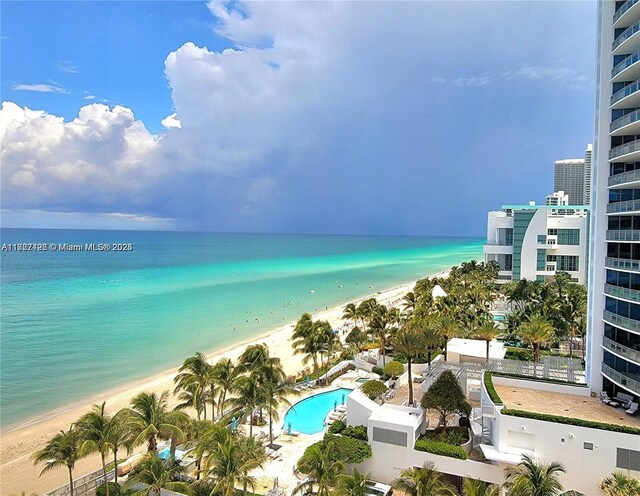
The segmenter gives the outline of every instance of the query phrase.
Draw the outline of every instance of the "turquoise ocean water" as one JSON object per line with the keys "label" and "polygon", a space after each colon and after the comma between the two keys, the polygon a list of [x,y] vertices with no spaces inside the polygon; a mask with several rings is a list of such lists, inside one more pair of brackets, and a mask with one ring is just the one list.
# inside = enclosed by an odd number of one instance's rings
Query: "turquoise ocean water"
{"label": "turquoise ocean water", "polygon": [[183,359],[196,351],[210,352],[256,336],[297,319],[303,312],[321,310],[433,273],[463,261],[482,258],[482,239],[458,238],[271,235],[108,231],[1,229],[1,243],[83,244],[88,243],[131,243],[133,251],[118,252],[6,251],[1,253],[0,292],[0,421],[3,427],[23,421],[60,406],[179,365]]}

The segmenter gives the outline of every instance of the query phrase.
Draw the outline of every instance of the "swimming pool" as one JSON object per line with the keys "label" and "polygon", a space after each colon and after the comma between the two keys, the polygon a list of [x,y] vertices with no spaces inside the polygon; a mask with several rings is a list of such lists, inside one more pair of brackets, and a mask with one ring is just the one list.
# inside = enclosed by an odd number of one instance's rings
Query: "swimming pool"
{"label": "swimming pool", "polygon": [[[158,457],[164,460],[168,459],[170,455],[170,447],[167,447],[158,452]],[[175,455],[176,460],[181,460],[184,456],[185,455],[185,451],[177,449]]]}
{"label": "swimming pool", "polygon": [[305,434],[314,434],[320,432],[324,429],[324,421],[329,411],[333,409],[335,404],[339,405],[346,404],[347,398],[352,389],[345,388],[341,388],[336,390],[320,393],[302,400],[292,406],[287,412],[284,418],[283,428],[286,432],[291,422],[291,430]]}

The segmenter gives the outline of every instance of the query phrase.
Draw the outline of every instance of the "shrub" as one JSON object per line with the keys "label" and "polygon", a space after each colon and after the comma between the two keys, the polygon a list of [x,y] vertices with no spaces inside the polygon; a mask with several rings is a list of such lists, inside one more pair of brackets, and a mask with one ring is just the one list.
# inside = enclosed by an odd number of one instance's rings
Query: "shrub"
{"label": "shrub", "polygon": [[415,447],[416,450],[463,460],[467,460],[467,452],[462,447],[449,444],[424,438],[421,438],[416,442]]}
{"label": "shrub", "polygon": [[327,433],[322,441],[317,442],[306,448],[304,456],[311,450],[321,449],[325,443],[333,442],[333,449],[330,453],[330,457],[331,461],[341,461],[345,463],[360,463],[372,456],[371,448],[367,442],[347,436],[340,436]]}
{"label": "shrub", "polygon": [[342,461],[345,463],[360,463],[372,456],[371,446],[365,441],[343,435],[341,436],[337,436],[330,434],[325,434],[324,441],[322,442],[334,442],[334,450],[331,457],[333,461]]}
{"label": "shrub", "polygon": [[566,384],[578,387],[589,387],[585,384],[578,383],[565,380],[540,377],[534,377],[526,375],[509,373],[499,372],[492,372],[493,376],[512,378],[525,380],[539,382],[544,382],[558,384]]}
{"label": "shrub", "polygon": [[467,442],[463,433],[458,430],[450,430],[444,435],[443,440],[445,443],[457,446],[461,446]]}
{"label": "shrub", "polygon": [[[124,489],[121,485],[114,482],[108,482],[109,492],[109,496],[125,496],[132,495],[135,491],[128,491]],[[96,496],[106,496],[106,485],[102,484],[96,488]]]}
{"label": "shrub", "polygon": [[369,399],[373,400],[384,394],[388,390],[384,383],[378,380],[370,380],[363,383],[360,389]]}
{"label": "shrub", "polygon": [[328,430],[328,432],[334,434],[338,434],[344,431],[347,426],[346,425],[342,420],[335,420],[330,426]]}
{"label": "shrub", "polygon": [[355,426],[350,426],[341,431],[342,436],[347,436],[352,438],[361,440],[368,441],[367,427],[363,425],[359,425]]}
{"label": "shrub", "polygon": [[363,350],[367,350],[378,349],[381,347],[380,346],[379,342],[370,342],[362,345],[361,348]]}
{"label": "shrub", "polygon": [[209,479],[202,479],[195,482],[191,485],[191,496],[210,496],[212,493],[216,484],[215,482]]}
{"label": "shrub", "polygon": [[442,428],[438,428],[432,431],[427,431],[425,435],[421,437],[428,440],[442,442],[456,446],[460,446],[469,441],[469,430],[465,427],[451,427],[446,430]]}
{"label": "shrub", "polygon": [[379,375],[380,377],[384,377],[384,371],[382,368],[375,366],[372,368],[372,372]]}
{"label": "shrub", "polygon": [[492,374],[488,371],[484,371],[484,381],[485,387],[490,398],[493,403],[498,405],[502,405],[503,403],[494,386],[492,380]]}
{"label": "shrub", "polygon": [[591,428],[636,435],[640,435],[640,428],[598,422],[554,415],[505,408],[501,410],[501,414],[537,420],[590,428]]}
{"label": "shrub", "polygon": [[533,357],[530,349],[519,348],[513,347],[508,347],[505,356],[506,359],[516,360],[523,361],[532,361]]}
{"label": "shrub", "polygon": [[384,370],[385,375],[391,377],[395,379],[401,375],[404,371],[404,365],[397,361],[391,361],[385,365]]}

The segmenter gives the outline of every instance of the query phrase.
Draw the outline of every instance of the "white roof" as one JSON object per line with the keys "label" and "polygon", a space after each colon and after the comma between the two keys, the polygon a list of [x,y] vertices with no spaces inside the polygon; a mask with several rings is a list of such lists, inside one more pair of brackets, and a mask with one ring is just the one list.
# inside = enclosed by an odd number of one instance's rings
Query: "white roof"
{"label": "white roof", "polygon": [[420,409],[389,404],[384,404],[372,413],[368,420],[376,420],[391,424],[407,426],[414,428],[418,427],[422,422],[424,414],[423,410]]}
{"label": "white roof", "polygon": [[528,454],[533,455],[532,452],[523,450],[518,452],[504,452],[500,451],[495,447],[491,445],[483,444],[479,444],[480,448],[483,454],[486,458],[490,460],[512,464],[516,464],[521,463],[523,454]]}
{"label": "white roof", "polygon": [[[482,358],[486,358],[486,341],[482,340],[478,340],[458,338],[452,338],[448,343],[448,352],[456,353],[463,356]],[[490,341],[489,356],[490,359],[500,359],[504,358],[506,351],[502,342],[498,342],[497,340]]]}

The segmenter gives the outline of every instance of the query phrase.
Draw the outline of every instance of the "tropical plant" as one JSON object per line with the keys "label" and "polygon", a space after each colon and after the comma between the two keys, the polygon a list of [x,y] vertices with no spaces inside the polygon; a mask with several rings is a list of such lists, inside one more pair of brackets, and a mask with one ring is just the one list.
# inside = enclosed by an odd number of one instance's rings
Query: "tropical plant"
{"label": "tropical plant", "polygon": [[278,411],[280,406],[284,405],[290,408],[291,404],[288,398],[300,394],[299,391],[294,388],[293,382],[284,376],[284,372],[282,372],[282,377],[277,377],[272,381],[265,384],[267,401],[266,406],[269,416],[269,433],[270,443],[273,443],[273,421],[279,421],[279,415]]}
{"label": "tropical plant", "polygon": [[454,317],[447,312],[440,312],[435,319],[434,328],[435,332],[441,337],[444,343],[443,349],[444,351],[444,361],[447,361],[448,355],[448,340],[458,336],[463,332],[461,327]]}
{"label": "tropical plant", "polygon": [[382,358],[382,366],[386,366],[386,349],[392,332],[396,330],[391,326],[399,321],[399,314],[396,308],[388,308],[384,305],[378,304],[372,308],[370,323],[370,330],[373,336],[377,337],[380,344],[380,351]]}
{"label": "tropical plant", "polygon": [[608,476],[602,479],[599,486],[602,491],[608,496],[621,496],[640,495],[640,479],[634,477],[626,474],[620,471],[614,471]]}
{"label": "tropical plant", "polygon": [[221,418],[224,414],[224,410],[226,402],[226,398],[229,391],[233,389],[233,385],[238,375],[233,361],[227,358],[223,358],[213,365],[210,371],[210,380],[214,386],[218,389],[219,395],[217,403],[218,403],[218,416]]}
{"label": "tropical plant", "polygon": [[174,379],[176,386],[174,392],[185,391],[189,391],[195,411],[199,419],[202,414],[206,419],[207,413],[207,409],[206,405],[208,398],[214,400],[209,389],[209,382],[211,370],[211,366],[207,361],[205,356],[202,352],[197,352],[191,357],[185,359]]}
{"label": "tropical plant", "polygon": [[214,443],[204,465],[203,472],[215,481],[214,492],[223,496],[232,496],[237,486],[241,484],[246,492],[246,487],[255,488],[255,479],[248,474],[253,470],[262,466],[266,459],[263,445],[255,438],[251,436],[247,438],[239,438],[232,436],[223,437],[218,435],[218,441]]}
{"label": "tropical plant", "polygon": [[436,471],[433,463],[429,462],[422,468],[415,467],[403,470],[399,478],[395,479],[392,484],[392,487],[403,492],[408,496],[458,496],[454,486],[443,480],[441,474]]}
{"label": "tropical plant", "polygon": [[404,370],[404,365],[399,362],[394,360],[385,365],[384,370],[384,374],[395,379],[396,378],[403,374]]}
{"label": "tropical plant", "polygon": [[[112,431],[115,427],[114,419],[106,412],[106,401],[99,404],[94,404],[91,411],[82,416],[76,424],[81,440],[79,450],[81,455],[85,455],[96,452],[100,454],[103,472],[104,481],[107,482],[107,465],[106,458],[113,449],[113,440]],[[109,487],[107,483],[105,491],[106,496],[109,496]]]}
{"label": "tropical plant", "polygon": [[452,371],[446,370],[434,381],[422,397],[421,402],[421,406],[426,409],[432,409],[438,411],[440,415],[440,420],[446,432],[447,422],[447,417],[454,413],[469,415],[471,411],[471,406],[466,400],[465,395]]}
{"label": "tropical plant", "polygon": [[420,322],[413,318],[408,325],[397,333],[392,343],[393,348],[407,357],[409,394],[408,402],[409,406],[414,404],[412,373],[411,369],[412,361],[421,351],[424,345],[424,340],[423,335],[420,331]]}
{"label": "tropical plant", "polygon": [[234,383],[233,391],[236,396],[227,400],[237,414],[241,417],[245,417],[249,416],[249,435],[253,436],[253,414],[257,407],[265,405],[267,401],[266,395],[257,378],[249,376],[239,376]]}
{"label": "tropical plant", "polygon": [[540,350],[541,345],[548,342],[554,338],[555,334],[554,329],[550,321],[545,316],[538,314],[533,314],[524,322],[520,325],[519,333],[522,340],[530,344],[533,349],[533,359],[535,363],[539,362]]}
{"label": "tropical plant", "polygon": [[35,452],[32,456],[34,464],[41,463],[46,463],[39,475],[60,466],[67,467],[69,478],[70,495],[74,496],[73,471],[75,464],[82,456],[80,450],[81,437],[79,431],[73,426],[66,431],[62,430],[51,438],[41,450]]}
{"label": "tropical plant", "polygon": [[309,446],[303,455],[297,462],[297,469],[302,473],[308,475],[308,479],[297,485],[292,494],[298,494],[307,490],[311,490],[315,487],[317,496],[329,496],[331,488],[336,484],[339,476],[343,474],[345,470],[345,462],[332,460],[331,455],[334,445],[333,441]]}
{"label": "tropical plant", "polygon": [[467,496],[499,496],[499,486],[494,484],[490,484],[486,482],[478,480],[466,478],[465,477],[463,485],[464,495]]}
{"label": "tropical plant", "polygon": [[154,393],[141,392],[132,399],[131,406],[128,411],[129,424],[135,436],[133,444],[137,445],[147,440],[147,451],[154,454],[157,450],[157,444],[158,438],[163,439],[168,439],[174,436],[182,436],[182,430],[176,425],[186,418],[185,414],[175,411],[169,411],[167,404],[168,396],[168,392],[165,391],[159,395]]}
{"label": "tropical plant", "polygon": [[486,362],[489,363],[490,342],[495,339],[502,334],[502,330],[497,326],[493,320],[486,320],[482,325],[475,330],[473,334],[476,339],[480,339],[485,341],[486,345]]}
{"label": "tropical plant", "polygon": [[138,483],[144,484],[146,486],[132,494],[135,496],[160,496],[162,489],[166,489],[184,494],[190,494],[190,488],[188,484],[184,482],[175,481],[176,475],[180,473],[182,469],[179,465],[170,463],[169,460],[163,460],[154,453],[147,453],[144,458],[136,467],[132,474],[130,474],[124,488],[128,490]]}
{"label": "tropical plant", "polygon": [[505,469],[506,477],[505,488],[514,496],[557,496],[563,489],[559,479],[560,474],[567,472],[561,463],[555,461],[548,464],[539,463],[528,455],[523,455],[522,460],[517,466],[510,466]]}
{"label": "tropical plant", "polygon": [[378,380],[369,380],[362,384],[360,389],[362,393],[366,395],[369,399],[373,400],[383,395],[388,390],[384,383]]}
{"label": "tropical plant", "polygon": [[338,479],[335,490],[333,491],[332,496],[366,496],[371,493],[371,487],[368,485],[369,473],[361,473],[356,469],[354,469],[352,474],[345,474],[338,476]]}

